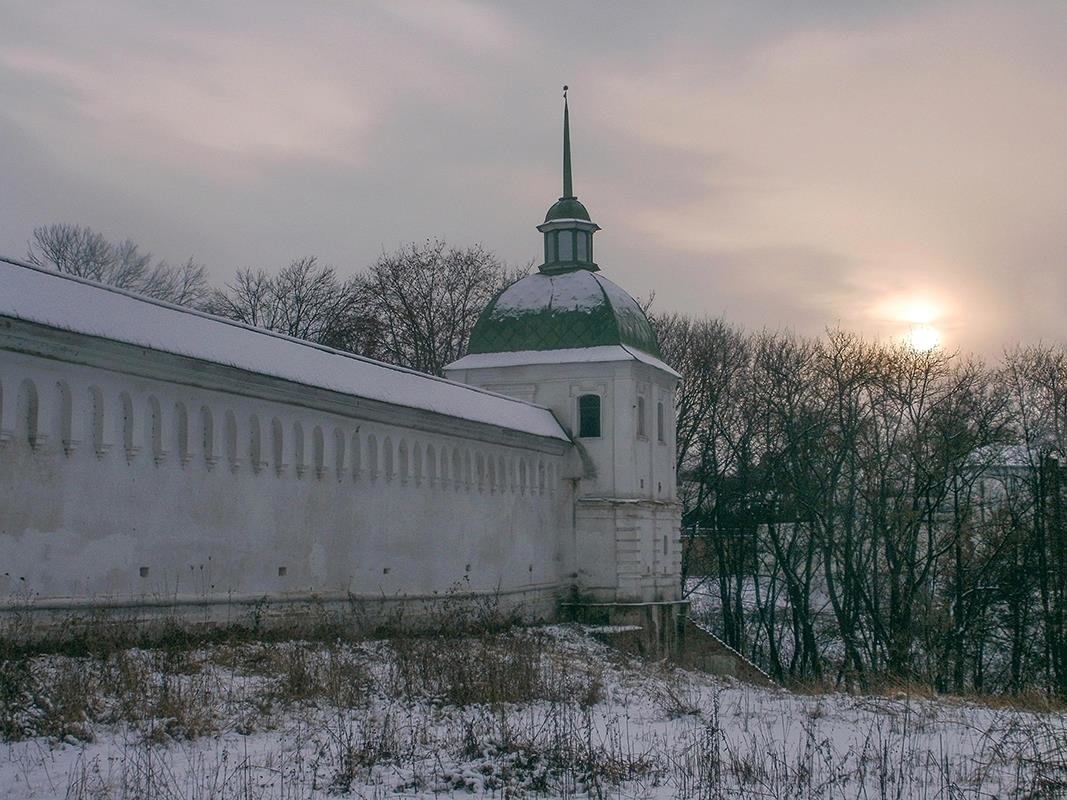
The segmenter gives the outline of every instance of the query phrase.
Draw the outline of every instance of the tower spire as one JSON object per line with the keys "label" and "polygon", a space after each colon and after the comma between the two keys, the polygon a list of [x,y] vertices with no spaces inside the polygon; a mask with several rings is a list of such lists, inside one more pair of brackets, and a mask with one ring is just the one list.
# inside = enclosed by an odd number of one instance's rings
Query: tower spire
{"label": "tower spire", "polygon": [[595,271],[599,268],[593,260],[592,235],[601,228],[591,220],[587,210],[574,194],[572,176],[569,121],[568,86],[564,86],[563,163],[563,196],[551,206],[538,230],[544,234],[545,261],[539,268],[542,272],[555,273],[579,269]]}
{"label": "tower spire", "polygon": [[564,85],[563,89],[565,105],[564,110],[563,153],[563,198],[574,198],[572,178],[569,126],[569,109],[567,97],[568,86]]}

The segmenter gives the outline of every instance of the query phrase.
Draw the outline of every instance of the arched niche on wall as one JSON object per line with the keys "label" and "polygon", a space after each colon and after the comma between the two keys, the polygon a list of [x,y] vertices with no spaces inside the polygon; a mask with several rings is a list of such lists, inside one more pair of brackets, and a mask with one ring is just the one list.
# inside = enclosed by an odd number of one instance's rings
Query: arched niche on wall
{"label": "arched niche on wall", "polygon": [[395,459],[394,446],[391,437],[387,435],[384,439],[382,447],[383,451],[383,470],[386,480],[392,480],[395,476]]}
{"label": "arched niche on wall", "polygon": [[397,466],[398,476],[401,482],[405,483],[408,481],[410,473],[409,472],[410,465],[409,458],[408,445],[405,439],[400,439],[398,445]]}
{"label": "arched niche on wall", "polygon": [[89,431],[93,451],[97,458],[103,458],[113,446],[110,435],[111,431],[107,423],[103,392],[97,385],[91,385],[86,391],[88,401]]}
{"label": "arched niche on wall", "polygon": [[266,466],[266,462],[263,458],[262,435],[261,425],[258,415],[253,413],[249,418],[248,443],[249,458],[253,473],[258,474]]}
{"label": "arched niche on wall", "polygon": [[379,451],[377,438],[375,434],[371,433],[367,436],[367,451],[366,468],[370,479],[373,480],[378,477],[379,467]]}
{"label": "arched niche on wall", "polygon": [[445,445],[440,446],[439,461],[439,477],[443,487],[447,486],[451,478],[451,458],[449,448]]}
{"label": "arched niche on wall", "polygon": [[137,421],[135,414],[134,405],[128,392],[122,391],[119,396],[118,411],[121,424],[122,441],[127,460],[133,460],[141,449],[136,435]]}
{"label": "arched niche on wall", "polygon": [[224,441],[226,457],[231,470],[237,470],[240,465],[240,461],[238,427],[236,415],[232,409],[227,409],[224,416]]}
{"label": "arched niche on wall", "polygon": [[201,446],[206,468],[211,469],[218,460],[217,445],[214,423],[214,414],[209,406],[205,405],[200,408],[200,414]]}
{"label": "arched niche on wall", "polygon": [[271,447],[276,476],[282,477],[288,465],[286,462],[285,435],[283,424],[279,418],[273,417],[271,421]]}
{"label": "arched niche on wall", "polygon": [[358,429],[352,433],[350,443],[350,455],[351,469],[353,478],[359,478],[364,468],[363,463],[362,444],[360,430]]}
{"label": "arched niche on wall", "polygon": [[0,446],[12,439],[14,435],[11,418],[11,398],[7,397],[5,406],[5,379],[0,375]]}
{"label": "arched niche on wall", "polygon": [[451,469],[453,482],[457,490],[461,488],[463,479],[462,462],[462,456],[458,447],[453,447],[451,459]]}
{"label": "arched niche on wall", "polygon": [[65,454],[69,457],[75,452],[81,443],[82,435],[82,421],[77,415],[76,403],[72,390],[66,381],[60,380],[55,383],[56,402],[52,404],[52,419],[49,427],[59,435],[61,445]]}
{"label": "arched niche on wall", "polygon": [[438,475],[438,469],[437,456],[433,443],[427,445],[425,454],[426,472],[427,481],[432,485],[436,482]]}
{"label": "arched niche on wall", "polygon": [[326,472],[325,455],[325,441],[323,432],[321,426],[313,426],[312,435],[313,463],[316,477],[320,479],[324,477]]}
{"label": "arched niche on wall", "polygon": [[298,421],[294,421],[292,428],[292,437],[293,443],[292,450],[294,470],[297,478],[301,478],[304,474],[307,468],[305,457],[305,443],[303,425]]}
{"label": "arched niche on wall", "polygon": [[339,427],[333,428],[333,436],[334,444],[333,451],[334,461],[333,465],[336,479],[341,480],[345,474],[345,462],[347,452],[345,431]]}
{"label": "arched niche on wall", "polygon": [[32,448],[37,448],[41,446],[45,438],[39,429],[39,401],[38,390],[35,382],[28,378],[21,381],[18,391],[16,405],[15,440]]}
{"label": "arched niche on wall", "polygon": [[147,422],[145,434],[148,445],[148,449],[152,456],[154,462],[158,465],[164,463],[168,454],[164,439],[164,423],[162,410],[160,402],[156,396],[150,395],[146,398]]}
{"label": "arched niche on wall", "polygon": [[174,405],[174,426],[176,447],[179,463],[183,466],[187,465],[191,458],[189,439],[189,419],[186,405],[178,400]]}

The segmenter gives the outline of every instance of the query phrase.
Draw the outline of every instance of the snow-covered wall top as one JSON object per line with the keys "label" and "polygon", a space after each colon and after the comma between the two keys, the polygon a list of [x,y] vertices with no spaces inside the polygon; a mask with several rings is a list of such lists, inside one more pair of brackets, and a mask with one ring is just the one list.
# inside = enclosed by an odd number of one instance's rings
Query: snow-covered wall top
{"label": "snow-covered wall top", "polygon": [[445,372],[466,369],[477,369],[523,365],[589,363],[600,362],[627,361],[639,361],[680,378],[678,373],[658,358],[626,345],[607,345],[603,346],[549,350],[530,350],[506,352],[469,354],[446,366]]}
{"label": "snow-covered wall top", "polygon": [[107,286],[0,258],[0,315],[228,366],[320,388],[550,438],[569,440],[549,409],[454,382],[368,359],[143,297]]}

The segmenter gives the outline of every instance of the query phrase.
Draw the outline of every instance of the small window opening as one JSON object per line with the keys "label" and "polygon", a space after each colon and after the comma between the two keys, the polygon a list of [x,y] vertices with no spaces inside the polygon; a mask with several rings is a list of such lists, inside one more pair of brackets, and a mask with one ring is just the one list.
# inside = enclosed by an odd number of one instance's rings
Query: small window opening
{"label": "small window opening", "polygon": [[647,437],[646,422],[646,405],[645,398],[639,395],[637,405],[637,436],[643,438]]}
{"label": "small window opening", "polygon": [[663,403],[659,402],[657,405],[657,441],[661,443],[666,443],[665,428],[665,411]]}
{"label": "small window opening", "polygon": [[579,427],[579,438],[599,438],[601,434],[601,399],[599,395],[588,394],[578,397]]}

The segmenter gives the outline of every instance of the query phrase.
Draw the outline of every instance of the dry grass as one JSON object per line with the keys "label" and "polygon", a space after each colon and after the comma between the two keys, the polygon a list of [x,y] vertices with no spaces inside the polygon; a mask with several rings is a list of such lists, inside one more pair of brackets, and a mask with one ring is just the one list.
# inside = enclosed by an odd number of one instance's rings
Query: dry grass
{"label": "dry grass", "polygon": [[[22,655],[0,659],[0,737],[92,740],[106,733],[110,747],[124,747],[121,761],[80,760],[68,777],[68,798],[296,798],[365,792],[368,786],[385,786],[379,794],[465,792],[480,796],[614,796],[647,793],[663,785],[678,798],[754,796],[780,798],[867,797],[908,797],[923,776],[936,775],[926,798],[969,798],[998,793],[1003,765],[1019,763],[1029,777],[1002,797],[1052,796],[1067,784],[1067,729],[1057,717],[1015,713],[1013,706],[979,717],[995,720],[980,738],[982,752],[931,765],[928,739],[942,722],[925,716],[929,709],[944,711],[911,686],[894,686],[890,697],[841,698],[816,690],[812,698],[781,696],[792,708],[793,738],[789,740],[746,706],[743,693],[665,664],[638,663],[572,634],[532,629],[507,629],[473,634],[444,629],[424,635],[399,635],[377,642],[233,639],[213,644],[194,639],[136,648],[104,648],[63,655]],[[840,750],[828,738],[844,709],[871,724]],[[271,735],[239,741],[274,742],[272,751],[254,757],[233,749],[234,736],[266,731]],[[671,724],[631,736],[630,692],[641,713]],[[175,770],[170,754],[199,754]]]}
{"label": "dry grass", "polygon": [[57,739],[93,739],[93,723],[109,724],[122,721],[136,725],[150,740],[192,739],[216,732],[213,708],[217,687],[201,672],[184,672],[185,660],[178,662],[151,652],[135,652],[118,653],[102,659],[53,659],[46,670],[41,659],[34,662],[40,669],[27,696],[26,717],[32,721],[22,735],[42,735]]}
{"label": "dry grass", "polygon": [[520,630],[469,637],[437,636],[398,637],[391,640],[392,655],[384,688],[388,694],[411,701],[425,699],[458,706],[526,703],[541,700],[574,703],[580,707],[588,707],[600,699],[603,689],[602,674],[587,665],[577,669],[574,659],[560,652],[554,640],[535,631]]}
{"label": "dry grass", "polygon": [[694,685],[686,673],[673,667],[669,664],[661,664],[649,673],[647,686],[649,693],[666,718],[673,719],[688,716],[696,716],[702,713],[702,697],[699,688]]}
{"label": "dry grass", "polygon": [[977,705],[989,708],[1031,712],[1041,714],[1061,713],[1067,710],[1067,703],[1062,699],[1044,692],[1032,691],[1018,694],[984,694],[957,696],[953,695],[944,695],[939,698],[943,701]]}
{"label": "dry grass", "polygon": [[283,704],[302,703],[323,703],[338,709],[358,708],[366,704],[372,681],[364,656],[336,642],[323,649],[303,643],[291,643],[274,649],[275,654],[273,670],[265,674],[273,677],[269,691],[272,699]]}

